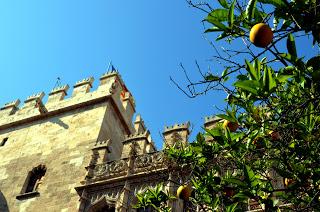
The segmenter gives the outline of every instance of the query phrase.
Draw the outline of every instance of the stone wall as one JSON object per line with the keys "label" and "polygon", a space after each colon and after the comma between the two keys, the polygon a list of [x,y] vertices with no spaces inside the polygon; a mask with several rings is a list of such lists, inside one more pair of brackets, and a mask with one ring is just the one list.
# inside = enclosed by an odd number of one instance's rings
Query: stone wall
{"label": "stone wall", "polygon": [[[0,189],[7,202],[10,211],[52,211],[77,211],[79,206],[79,196],[74,188],[80,185],[86,174],[86,167],[90,161],[93,148],[98,141],[110,140],[111,151],[108,160],[120,159],[122,148],[122,141],[125,135],[132,134],[134,130],[131,120],[134,110],[134,102],[128,91],[123,89],[123,82],[116,72],[104,74],[101,78],[100,85],[96,91],[89,92],[93,79],[89,78],[78,82],[74,87],[72,97],[64,99],[69,86],[63,86],[52,91],[46,104],[42,103],[43,93],[30,96],[22,107],[18,108],[19,100],[6,104],[0,111],[0,143],[7,138],[5,144],[0,147]],[[29,172],[41,163],[46,166],[46,172],[37,189],[38,195],[20,200],[16,199],[24,185]],[[121,98],[122,92],[126,92],[125,98]]]}

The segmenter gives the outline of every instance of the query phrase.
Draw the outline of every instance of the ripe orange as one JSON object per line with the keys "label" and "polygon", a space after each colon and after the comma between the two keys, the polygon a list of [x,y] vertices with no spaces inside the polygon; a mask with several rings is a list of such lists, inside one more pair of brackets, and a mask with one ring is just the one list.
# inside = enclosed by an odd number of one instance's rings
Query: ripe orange
{"label": "ripe orange", "polygon": [[271,131],[269,132],[269,136],[270,136],[272,141],[276,141],[281,139],[280,133],[276,131]]}
{"label": "ripe orange", "polygon": [[263,48],[267,47],[272,41],[273,37],[273,33],[269,26],[266,24],[262,23],[258,23],[251,28],[250,33],[250,40],[255,46]]}
{"label": "ripe orange", "polygon": [[186,185],[181,185],[177,190],[177,197],[186,201],[188,201],[190,196],[191,196],[192,190],[190,186]]}
{"label": "ripe orange", "polygon": [[284,179],[284,183],[285,187],[287,187],[294,183],[294,180],[293,179],[285,178]]}
{"label": "ripe orange", "polygon": [[237,122],[232,122],[228,120],[225,120],[223,124],[223,128],[229,128],[230,132],[235,132],[239,126]]}
{"label": "ripe orange", "polygon": [[223,188],[223,193],[224,191],[225,196],[230,197],[234,196],[235,192],[234,188],[227,186]]}

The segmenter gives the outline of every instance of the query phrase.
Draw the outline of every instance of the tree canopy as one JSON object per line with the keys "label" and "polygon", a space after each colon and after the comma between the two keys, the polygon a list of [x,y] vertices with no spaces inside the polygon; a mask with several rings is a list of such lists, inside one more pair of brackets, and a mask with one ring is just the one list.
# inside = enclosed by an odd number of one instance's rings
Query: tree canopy
{"label": "tree canopy", "polygon": [[[201,79],[194,83],[188,79],[188,86],[184,89],[178,85],[190,98],[216,90],[225,90],[227,106],[222,114],[217,114],[218,119],[214,127],[199,133],[195,141],[186,146],[181,145],[170,147],[164,150],[168,158],[178,166],[189,167],[191,173],[182,179],[183,183],[192,185],[195,193],[189,201],[194,204],[208,208],[213,211],[244,211],[250,202],[254,202],[266,211],[289,210],[320,210],[320,161],[319,157],[320,115],[320,57],[316,52],[308,57],[301,55],[302,50],[296,47],[296,38],[312,39],[310,43],[306,42],[305,49],[318,49],[320,40],[320,2],[315,0],[219,0],[212,5],[205,2],[196,3],[192,1],[186,1],[189,5],[204,12],[205,33],[210,33],[216,41],[209,41],[215,51],[214,62],[221,66],[220,75],[209,70],[204,73],[199,69]],[[230,43],[230,48],[216,49],[217,42],[226,41]],[[261,32],[253,31],[254,26],[263,23],[267,25]],[[258,45],[252,36],[260,42],[266,41],[271,34],[272,42]]]}

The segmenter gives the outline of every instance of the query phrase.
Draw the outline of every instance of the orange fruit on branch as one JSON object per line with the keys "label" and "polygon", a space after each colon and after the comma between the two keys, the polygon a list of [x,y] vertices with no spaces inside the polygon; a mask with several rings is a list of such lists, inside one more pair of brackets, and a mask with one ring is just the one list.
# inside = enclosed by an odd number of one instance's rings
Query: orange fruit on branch
{"label": "orange fruit on branch", "polygon": [[232,122],[228,120],[225,120],[223,124],[223,128],[229,128],[230,132],[235,132],[239,126],[240,125],[236,122]]}
{"label": "orange fruit on branch", "polygon": [[277,131],[270,131],[269,133],[269,137],[270,136],[272,141],[276,141],[281,139],[281,136],[279,132]]}
{"label": "orange fruit on branch", "polygon": [[284,183],[285,187],[287,187],[295,183],[296,182],[292,179],[288,178],[284,178]]}
{"label": "orange fruit on branch", "polygon": [[177,197],[186,201],[188,201],[190,196],[191,196],[192,190],[190,186],[186,185],[181,185],[177,190]]}
{"label": "orange fruit on branch", "polygon": [[223,192],[226,197],[233,197],[235,195],[235,191],[234,188],[233,188],[229,186],[225,186],[223,189]]}
{"label": "orange fruit on branch", "polygon": [[272,41],[273,39],[273,33],[269,26],[267,24],[263,23],[258,23],[251,28],[250,33],[250,40],[255,46],[263,48],[267,47]]}

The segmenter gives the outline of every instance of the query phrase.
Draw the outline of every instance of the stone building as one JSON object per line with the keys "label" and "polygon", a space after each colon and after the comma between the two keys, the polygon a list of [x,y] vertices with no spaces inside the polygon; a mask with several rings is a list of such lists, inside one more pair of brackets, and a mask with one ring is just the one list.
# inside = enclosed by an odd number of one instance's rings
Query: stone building
{"label": "stone building", "polygon": [[[120,76],[115,70],[103,75],[100,79],[100,84],[95,91],[90,91],[94,78],[88,78],[78,82],[74,85],[71,97],[65,98],[69,89],[68,85],[55,88],[51,91],[45,104],[42,100],[44,96],[43,92],[31,96],[26,99],[20,108],[18,100],[5,104],[0,111],[0,212],[6,212],[25,211],[29,212],[46,211],[63,211],[141,211],[131,207],[136,202],[134,194],[161,181],[172,193],[176,192],[177,186],[163,164],[163,159],[161,151],[157,151],[149,133],[140,115],[136,115],[134,123],[132,121],[135,111],[135,102]],[[167,145],[172,145],[177,137],[187,143],[189,131],[189,123],[165,127],[163,135]],[[179,199],[169,203],[175,211],[182,211],[182,204]]]}

